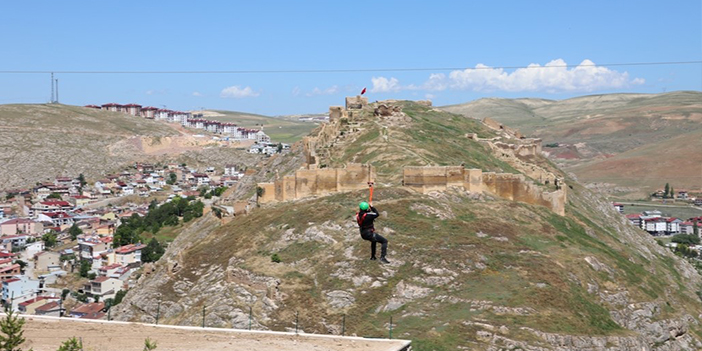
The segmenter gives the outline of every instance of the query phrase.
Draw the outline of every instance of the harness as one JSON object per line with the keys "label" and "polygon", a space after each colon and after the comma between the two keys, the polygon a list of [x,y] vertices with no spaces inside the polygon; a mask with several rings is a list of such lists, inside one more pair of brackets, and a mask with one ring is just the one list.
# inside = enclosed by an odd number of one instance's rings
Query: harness
{"label": "harness", "polygon": [[364,221],[368,212],[361,213],[359,212],[356,217],[357,221],[358,224],[361,230],[373,229],[373,228],[372,221],[370,225],[371,226],[368,226],[364,227],[363,224]]}

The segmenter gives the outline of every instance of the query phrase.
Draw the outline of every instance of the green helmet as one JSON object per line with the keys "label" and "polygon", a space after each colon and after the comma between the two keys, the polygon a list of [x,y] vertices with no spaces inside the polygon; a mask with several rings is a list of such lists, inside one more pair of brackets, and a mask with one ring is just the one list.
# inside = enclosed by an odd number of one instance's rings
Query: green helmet
{"label": "green helmet", "polygon": [[369,203],[364,201],[365,202],[361,202],[359,205],[360,210],[364,211],[368,210],[370,206]]}

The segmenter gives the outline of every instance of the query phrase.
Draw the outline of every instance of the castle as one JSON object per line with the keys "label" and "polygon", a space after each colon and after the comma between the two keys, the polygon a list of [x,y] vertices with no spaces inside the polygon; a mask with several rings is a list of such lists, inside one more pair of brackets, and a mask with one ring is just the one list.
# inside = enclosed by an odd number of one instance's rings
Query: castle
{"label": "castle", "polygon": [[[567,200],[566,186],[563,179],[533,162],[529,159],[541,156],[541,139],[525,138],[522,134],[486,117],[483,123],[498,133],[498,137],[491,139],[480,139],[474,133],[466,136],[483,144],[497,157],[524,174],[484,172],[480,169],[467,169],[461,166],[426,166],[404,167],[402,177],[402,186],[425,194],[434,191],[444,191],[450,188],[459,188],[472,193],[487,193],[509,200],[545,206],[560,215],[565,215],[565,204]],[[259,188],[263,190],[258,202],[263,204],[362,189],[367,188],[367,183],[376,180],[374,167],[370,165],[356,164],[347,164],[345,168],[320,168],[319,161],[325,157],[318,153],[331,145],[339,137],[342,124],[349,127],[352,132],[361,126],[358,119],[363,113],[370,113],[367,98],[360,96],[346,98],[345,106],[330,106],[329,111],[329,122],[321,125],[316,136],[310,136],[303,138],[305,166],[291,175],[276,178],[273,182],[259,184]],[[375,104],[372,116],[384,118],[404,117],[401,107],[392,101],[386,101]],[[420,102],[430,107],[432,102]],[[548,187],[556,188],[549,192]]]}

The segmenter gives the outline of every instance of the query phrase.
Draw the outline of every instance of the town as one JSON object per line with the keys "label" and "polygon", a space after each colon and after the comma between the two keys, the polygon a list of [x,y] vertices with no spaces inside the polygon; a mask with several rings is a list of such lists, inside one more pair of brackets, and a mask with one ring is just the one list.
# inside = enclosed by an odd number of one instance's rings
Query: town
{"label": "town", "polygon": [[132,103],[124,105],[113,103],[109,103],[101,105],[87,105],[84,107],[114,112],[119,112],[147,119],[164,122],[178,124],[184,127],[202,130],[211,133],[221,135],[221,139],[225,141],[254,141],[247,152],[271,155],[289,149],[289,145],[282,143],[272,143],[270,137],[261,129],[256,129],[240,127],[233,123],[223,122],[206,119],[202,113],[196,113],[161,109],[150,106],[142,107],[142,105]]}
{"label": "town", "polygon": [[[109,318],[109,309],[120,302],[127,290],[135,284],[137,272],[143,264],[156,261],[163,253],[168,242],[159,242],[155,235],[162,227],[177,225],[203,215],[204,210],[223,211],[230,215],[245,213],[248,209],[246,202],[237,208],[225,206],[205,208],[204,202],[210,205],[228,189],[246,176],[247,171],[243,166],[230,164],[219,167],[209,166],[202,170],[188,167],[184,164],[156,164],[138,163],[118,173],[108,175],[89,184],[81,173],[76,177],[56,177],[53,182],[40,183],[31,188],[6,191],[6,198],[0,204],[0,279],[2,283],[2,303],[8,309],[30,314],[96,319]],[[150,240],[139,235],[145,232],[151,234]]]}

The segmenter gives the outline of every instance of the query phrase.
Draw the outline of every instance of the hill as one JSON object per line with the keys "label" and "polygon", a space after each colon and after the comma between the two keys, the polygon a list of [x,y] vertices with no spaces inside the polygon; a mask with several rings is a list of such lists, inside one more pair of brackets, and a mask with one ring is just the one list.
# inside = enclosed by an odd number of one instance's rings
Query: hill
{"label": "hill", "polygon": [[74,106],[54,104],[33,105],[0,105],[0,159],[3,163],[0,173],[0,183],[3,189],[33,186],[36,182],[51,181],[57,176],[76,176],[82,172],[88,179],[93,179],[137,161],[150,162],[177,160],[195,165],[199,163],[216,162],[222,163],[232,159],[246,159],[249,164],[259,159],[240,150],[212,148],[208,138],[195,138],[186,131],[167,124],[119,113]]}
{"label": "hill", "polygon": [[[488,117],[520,130],[528,135],[543,138],[546,145],[559,143],[560,147],[544,148],[551,154],[551,158],[586,182],[605,182],[624,187],[633,187],[639,190],[635,196],[654,191],[667,182],[675,184],[677,188],[700,188],[702,180],[701,168],[695,165],[702,164],[702,153],[693,151],[699,149],[702,132],[702,92],[673,92],[664,94],[618,94],[586,96],[559,101],[532,99],[483,99],[465,104],[442,107],[444,110],[479,119]],[[688,162],[691,167],[680,167]]]}
{"label": "hill", "polygon": [[[412,102],[386,102],[394,112],[377,116],[376,104],[316,129],[297,152],[273,158],[258,176],[263,179],[296,171],[292,158],[315,159],[317,167],[330,168],[352,161],[372,164],[377,173],[374,203],[383,214],[376,225],[380,233],[390,239],[389,266],[368,260],[368,243],[360,239],[353,217],[358,202],[367,198],[367,189],[265,204],[249,214],[225,223],[210,215],[195,221],[178,236],[158,263],[146,268],[138,282],[112,315],[122,320],[147,321],[158,306],[164,323],[196,326],[203,317],[212,326],[247,328],[251,312],[253,329],[290,330],[296,320],[305,332],[382,337],[391,331],[397,337],[413,340],[413,350],[517,350],[681,350],[701,347],[702,329],[697,318],[702,309],[699,296],[702,278],[691,265],[657,244],[649,235],[630,225],[606,202],[536,154],[507,158],[508,149],[494,148],[511,140],[477,121]],[[536,188],[552,189],[553,184],[546,184],[531,176],[537,169],[566,180],[568,195],[563,216],[543,206],[515,201],[489,193],[467,192],[459,188],[421,193],[403,186],[402,167],[460,165],[484,170],[520,174]]]}
{"label": "hill", "polygon": [[269,135],[274,142],[292,143],[298,141],[317,126],[312,123],[308,123],[287,119],[233,111],[218,111],[195,111],[195,113],[202,113],[206,118],[226,122],[236,123],[239,126],[259,129],[263,127],[264,131]]}

